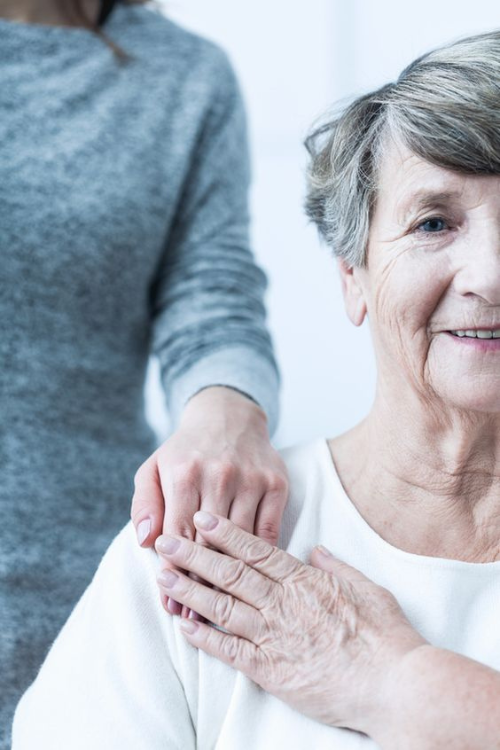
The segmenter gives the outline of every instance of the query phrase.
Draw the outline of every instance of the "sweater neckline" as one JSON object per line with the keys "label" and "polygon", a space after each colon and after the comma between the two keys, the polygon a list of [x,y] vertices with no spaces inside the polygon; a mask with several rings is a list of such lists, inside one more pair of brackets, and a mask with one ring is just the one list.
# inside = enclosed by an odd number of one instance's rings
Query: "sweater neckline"
{"label": "sweater neckline", "polygon": [[361,514],[348,496],[342,483],[326,439],[322,438],[315,442],[319,453],[319,459],[324,468],[333,493],[340,501],[346,513],[367,543],[379,549],[381,553],[394,558],[400,563],[446,571],[456,571],[473,575],[490,574],[497,575],[500,571],[500,560],[482,563],[459,560],[451,558],[436,557],[408,552],[389,543],[372,528]]}
{"label": "sweater neckline", "polygon": [[[29,52],[40,52],[46,47],[52,51],[58,46],[71,48],[97,44],[102,46],[103,42],[99,36],[89,29],[78,26],[68,26],[19,21],[0,17],[0,43],[3,53],[17,49],[23,49]],[[118,3],[102,28],[106,35],[117,31],[123,23],[126,7]]]}

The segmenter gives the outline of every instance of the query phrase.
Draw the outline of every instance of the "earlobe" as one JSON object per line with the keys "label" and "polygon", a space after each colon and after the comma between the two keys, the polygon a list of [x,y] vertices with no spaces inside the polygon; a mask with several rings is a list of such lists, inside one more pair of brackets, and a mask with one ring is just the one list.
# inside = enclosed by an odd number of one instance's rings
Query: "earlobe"
{"label": "earlobe", "polygon": [[348,317],[355,326],[359,326],[363,323],[367,310],[364,293],[359,277],[360,269],[348,265],[344,259],[339,259],[338,266],[340,275],[345,307]]}

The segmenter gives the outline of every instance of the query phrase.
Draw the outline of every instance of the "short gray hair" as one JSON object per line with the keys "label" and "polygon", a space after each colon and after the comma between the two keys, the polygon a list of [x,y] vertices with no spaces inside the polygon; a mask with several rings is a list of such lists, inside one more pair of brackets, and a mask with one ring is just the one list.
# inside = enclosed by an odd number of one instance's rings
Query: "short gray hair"
{"label": "short gray hair", "polygon": [[500,174],[500,30],[460,40],[432,51],[416,59],[402,72],[397,81],[356,99],[339,114],[329,115],[304,141],[310,157],[307,174],[308,184],[305,206],[308,217],[317,225],[320,235],[336,256],[343,257],[350,266],[362,266],[366,264],[369,225],[376,199],[378,169],[388,135],[394,137],[422,159],[441,167],[467,174]]}

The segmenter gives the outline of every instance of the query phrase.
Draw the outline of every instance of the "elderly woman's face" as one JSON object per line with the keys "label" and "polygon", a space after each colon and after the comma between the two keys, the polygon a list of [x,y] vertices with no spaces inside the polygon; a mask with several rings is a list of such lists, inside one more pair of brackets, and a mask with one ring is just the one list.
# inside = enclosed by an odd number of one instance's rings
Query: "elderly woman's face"
{"label": "elderly woman's face", "polygon": [[454,406],[483,411],[500,412],[500,176],[464,176],[435,166],[419,158],[402,146],[392,143],[381,167],[377,202],[370,228],[367,269],[348,269],[340,263],[347,308],[352,320],[359,325],[367,311],[370,320],[379,371],[385,383],[400,390],[409,384],[424,397],[434,394]]}

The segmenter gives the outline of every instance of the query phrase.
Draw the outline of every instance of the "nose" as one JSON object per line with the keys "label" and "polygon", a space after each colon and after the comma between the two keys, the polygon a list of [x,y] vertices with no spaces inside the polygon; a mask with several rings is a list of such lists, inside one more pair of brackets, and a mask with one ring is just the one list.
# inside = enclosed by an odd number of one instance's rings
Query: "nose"
{"label": "nose", "polygon": [[483,231],[474,237],[470,237],[467,245],[460,254],[460,267],[455,276],[454,285],[457,292],[465,296],[472,295],[480,297],[490,305],[500,305],[500,224],[495,222],[495,226],[490,227],[487,231]]}

